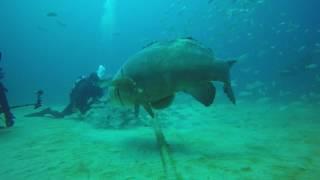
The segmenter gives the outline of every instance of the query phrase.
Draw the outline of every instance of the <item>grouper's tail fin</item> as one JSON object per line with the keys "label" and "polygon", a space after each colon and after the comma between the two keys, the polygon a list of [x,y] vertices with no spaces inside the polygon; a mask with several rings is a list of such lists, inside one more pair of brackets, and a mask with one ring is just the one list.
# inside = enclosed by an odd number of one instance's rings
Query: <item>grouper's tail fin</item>
{"label": "grouper's tail fin", "polygon": [[227,61],[228,69],[228,78],[226,82],[224,84],[224,91],[225,93],[228,97],[230,101],[234,104],[236,104],[236,99],[232,89],[230,77],[230,70],[232,67],[237,61],[235,60],[229,60],[231,61]]}

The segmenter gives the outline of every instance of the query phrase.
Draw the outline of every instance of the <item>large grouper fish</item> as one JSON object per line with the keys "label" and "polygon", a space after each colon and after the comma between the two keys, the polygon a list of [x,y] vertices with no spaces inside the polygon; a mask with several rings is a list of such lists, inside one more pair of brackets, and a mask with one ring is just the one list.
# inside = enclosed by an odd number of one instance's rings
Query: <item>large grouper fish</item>
{"label": "large grouper fish", "polygon": [[237,61],[220,61],[216,60],[211,49],[205,47],[197,41],[191,38],[181,38],[172,41],[162,42],[157,42],[150,44],[130,58],[126,62],[112,79],[111,86],[108,90],[110,101],[120,105],[133,107],[137,116],[139,113],[139,107],[143,107],[151,117],[155,117],[153,109],[163,109],[171,105],[177,92],[184,92],[191,95],[205,106],[210,106],[213,102],[215,97],[216,91],[212,81],[219,81],[224,83],[224,91],[233,104],[237,103],[231,86],[229,72],[231,67]]}

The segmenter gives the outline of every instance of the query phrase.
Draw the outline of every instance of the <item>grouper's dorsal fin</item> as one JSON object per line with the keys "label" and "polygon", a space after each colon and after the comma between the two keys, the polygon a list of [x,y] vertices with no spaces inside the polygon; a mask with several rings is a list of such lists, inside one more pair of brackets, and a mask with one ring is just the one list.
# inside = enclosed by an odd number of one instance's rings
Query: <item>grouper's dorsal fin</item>
{"label": "grouper's dorsal fin", "polygon": [[184,91],[187,93],[193,96],[193,97],[204,105],[206,106],[210,106],[213,102],[215,97],[216,91],[216,89],[211,82],[206,82],[208,83],[202,83],[197,86],[190,88]]}

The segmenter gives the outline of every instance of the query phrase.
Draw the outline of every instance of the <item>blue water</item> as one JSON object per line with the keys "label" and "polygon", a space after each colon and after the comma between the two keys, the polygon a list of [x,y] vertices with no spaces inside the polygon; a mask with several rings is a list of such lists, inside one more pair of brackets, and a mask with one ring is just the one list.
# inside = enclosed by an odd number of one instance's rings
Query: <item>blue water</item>
{"label": "blue water", "polygon": [[[313,69],[296,73],[287,77],[280,76],[279,72],[285,67],[311,54],[314,64],[319,64],[319,53],[314,53],[316,45],[320,40],[320,19],[318,13],[319,2],[315,0],[303,1],[298,0],[284,1],[272,0],[258,1],[240,0],[236,2],[231,0],[215,0],[209,4],[207,0],[156,0],[152,1],[140,0],[131,1],[123,0],[118,0],[113,15],[112,40],[103,38],[104,33],[108,33],[108,26],[103,33],[101,27],[105,1],[101,0],[90,1],[86,0],[69,1],[61,0],[31,0],[27,1],[13,0],[1,0],[0,5],[0,49],[3,53],[3,59],[1,65],[6,72],[5,83],[9,90],[8,96],[12,104],[28,103],[34,99],[33,93],[38,89],[42,89],[46,92],[45,103],[52,104],[64,104],[68,99],[68,93],[77,77],[95,71],[98,65],[106,65],[109,74],[114,74],[126,59],[150,42],[154,41],[174,39],[178,37],[193,37],[213,49],[217,57],[221,59],[236,59],[246,53],[245,61],[240,61],[232,71],[232,79],[237,83],[236,92],[241,91],[249,82],[260,81],[270,87],[273,81],[277,82],[276,89],[268,88],[269,96],[276,96],[280,89],[302,94],[319,90],[319,83],[315,86],[315,77],[319,70]],[[57,17],[47,17],[48,12],[55,12]],[[249,73],[241,70],[250,69]]]}
{"label": "blue water", "polygon": [[[28,118],[23,116],[36,111],[30,108],[19,108],[12,111],[17,119],[14,127],[0,130],[0,179],[96,179],[166,179],[161,177],[173,174],[178,179],[179,175],[167,171],[165,166],[170,166],[185,179],[319,179],[320,156],[319,119],[320,95],[320,29],[319,0],[170,0],[0,0],[0,49],[2,56],[0,66],[5,72],[4,84],[8,89],[8,96],[10,105],[34,103],[36,90],[42,89],[45,93],[43,99],[44,108],[51,107],[58,110],[68,103],[70,90],[78,77],[95,71],[99,65],[105,65],[108,75],[113,76],[127,59],[151,42],[171,40],[183,37],[192,37],[212,49],[217,59],[238,61],[231,70],[232,85],[238,102],[236,106],[232,105],[219,87],[216,100],[213,106],[206,108],[191,97],[178,96],[171,107],[164,110],[155,110],[156,118],[151,120],[145,110],[141,110],[140,117],[136,118],[130,110],[102,104],[95,106],[86,114],[81,116],[77,113],[60,121],[50,117]],[[151,127],[153,120],[158,122],[163,129],[168,145],[161,137],[160,128],[154,125],[158,137],[157,142]],[[160,149],[156,143],[166,145]],[[167,160],[159,159],[167,156]]]}

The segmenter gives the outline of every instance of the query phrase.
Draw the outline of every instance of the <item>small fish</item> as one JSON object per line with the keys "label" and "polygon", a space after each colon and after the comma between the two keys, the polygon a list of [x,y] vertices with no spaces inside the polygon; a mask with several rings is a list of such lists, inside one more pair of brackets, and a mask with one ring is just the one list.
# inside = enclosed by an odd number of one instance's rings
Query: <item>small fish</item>
{"label": "small fish", "polygon": [[289,91],[285,91],[281,90],[279,92],[279,96],[282,97],[288,96],[292,94],[293,93]]}
{"label": "small fish", "polygon": [[241,97],[245,97],[253,95],[252,94],[252,92],[247,91],[243,91],[239,93],[240,98]]}
{"label": "small fish", "polygon": [[305,50],[306,48],[306,46],[301,46],[298,50],[298,52],[301,52]]}
{"label": "small fish", "polygon": [[247,90],[251,90],[259,88],[265,85],[264,84],[264,83],[260,81],[255,81],[255,82],[247,84],[246,87]]}
{"label": "small fish", "polygon": [[310,98],[315,99],[319,99],[320,98],[320,94],[313,92],[311,92],[308,94]]}
{"label": "small fish", "polygon": [[320,43],[315,43],[315,47],[314,52],[315,54],[319,54],[320,52]]}
{"label": "small fish", "polygon": [[48,29],[44,28],[45,27],[38,26],[37,29],[38,30],[42,32],[48,32]]}
{"label": "small fish", "polygon": [[283,69],[285,70],[281,70],[279,73],[282,75],[287,75],[292,74],[292,71],[288,69]]}
{"label": "small fish", "polygon": [[256,75],[260,74],[260,70],[255,70],[253,73]]}
{"label": "small fish", "polygon": [[318,65],[316,64],[308,64],[310,65],[306,65],[305,68],[306,69],[314,69],[318,67]]}
{"label": "small fish", "polygon": [[288,106],[286,105],[279,107],[279,111],[284,111],[288,109]]}
{"label": "small fish", "polygon": [[240,69],[241,72],[246,73],[251,72],[253,70],[250,68],[243,68],[245,69]]}
{"label": "small fish", "polygon": [[267,97],[264,97],[260,98],[256,101],[259,103],[266,103],[270,102],[271,98]]}
{"label": "small fish", "polygon": [[246,54],[243,54],[238,57],[238,61],[243,62],[249,59],[249,57],[248,53],[244,53]]}
{"label": "small fish", "polygon": [[119,32],[116,32],[112,33],[112,36],[120,36],[122,34]]}
{"label": "small fish", "polygon": [[258,57],[262,57],[266,55],[267,53],[267,51],[265,50],[260,50],[257,55]]}
{"label": "small fish", "polygon": [[57,17],[59,15],[57,13],[53,12],[49,12],[48,14],[47,12],[47,17]]}
{"label": "small fish", "polygon": [[233,87],[237,87],[239,85],[235,82],[237,81],[231,81],[231,86]]}
{"label": "small fish", "polygon": [[59,26],[62,27],[66,27],[68,25],[58,20],[56,21]]}

